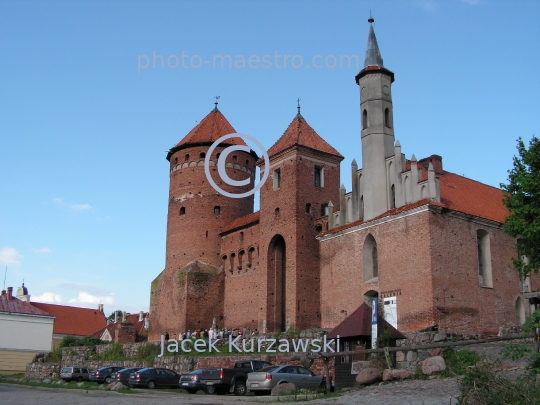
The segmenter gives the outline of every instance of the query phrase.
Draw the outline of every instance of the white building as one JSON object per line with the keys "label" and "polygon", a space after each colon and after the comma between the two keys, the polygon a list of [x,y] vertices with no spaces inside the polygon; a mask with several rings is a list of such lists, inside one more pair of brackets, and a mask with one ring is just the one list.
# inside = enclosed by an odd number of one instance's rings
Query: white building
{"label": "white building", "polygon": [[18,373],[26,371],[26,364],[31,362],[34,356],[39,353],[52,351],[52,340],[54,321],[55,317],[46,312],[36,308],[27,302],[13,297],[13,287],[8,287],[7,292],[3,290],[0,297],[0,374]]}

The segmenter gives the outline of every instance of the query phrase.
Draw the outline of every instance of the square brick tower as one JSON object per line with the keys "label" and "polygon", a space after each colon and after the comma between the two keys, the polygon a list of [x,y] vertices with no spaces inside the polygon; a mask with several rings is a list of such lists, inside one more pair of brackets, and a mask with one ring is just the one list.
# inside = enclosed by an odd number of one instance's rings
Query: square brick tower
{"label": "square brick tower", "polygon": [[262,158],[258,162],[262,174],[269,169],[269,178],[261,189],[260,204],[260,240],[261,260],[260,267],[266,274],[266,324],[268,330],[286,330],[293,325],[302,329],[320,326],[320,270],[318,242],[315,237],[322,229],[322,217],[327,216],[327,208],[330,201],[339,206],[340,163],[343,156],[319,136],[301,115],[299,106],[298,113],[283,135],[269,150],[270,167],[265,167]]}

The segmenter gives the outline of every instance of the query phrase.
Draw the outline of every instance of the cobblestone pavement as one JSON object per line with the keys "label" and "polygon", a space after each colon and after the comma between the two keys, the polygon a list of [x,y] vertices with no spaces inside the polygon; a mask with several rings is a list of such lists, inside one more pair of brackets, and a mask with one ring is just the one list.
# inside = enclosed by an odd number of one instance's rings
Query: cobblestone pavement
{"label": "cobblestone pavement", "polygon": [[[204,405],[227,404],[233,402],[240,402],[246,404],[263,404],[276,402],[268,402],[273,398],[267,397],[255,398],[249,397],[194,395],[170,392],[144,390],[141,394],[118,394],[113,392],[64,390],[64,389],[45,389],[4,384],[0,384],[0,403],[7,405],[89,405],[99,403],[112,402],[116,405],[139,405],[157,403],[161,405],[173,405],[183,404]],[[435,380],[417,380],[398,382],[368,387],[358,390],[354,390],[338,397],[303,402],[309,404],[348,405],[364,404],[375,405],[453,405],[457,402],[456,398],[459,394],[459,388],[456,379],[437,379]],[[297,401],[289,404],[298,404]],[[284,404],[287,402],[278,402]]]}

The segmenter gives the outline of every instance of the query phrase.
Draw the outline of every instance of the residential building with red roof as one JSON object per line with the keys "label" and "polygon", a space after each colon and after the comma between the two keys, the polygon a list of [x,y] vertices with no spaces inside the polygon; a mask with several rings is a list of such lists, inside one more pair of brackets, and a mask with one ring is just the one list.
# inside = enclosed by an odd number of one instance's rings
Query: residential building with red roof
{"label": "residential building with red roof", "polygon": [[[343,320],[343,313],[351,313],[364,302],[392,305],[395,324],[400,331],[416,331],[428,328],[457,333],[494,335],[503,327],[522,324],[528,309],[522,293],[540,287],[538,278],[520,281],[518,274],[509,265],[516,254],[516,240],[503,232],[502,225],[507,214],[501,190],[444,170],[442,156],[434,154],[418,161],[413,154],[407,159],[394,133],[392,90],[395,74],[384,66],[371,19],[364,68],[354,77],[360,93],[361,151],[363,167],[359,168],[354,159],[351,164],[352,183],[349,192],[340,181],[340,164],[344,157],[316,132],[299,111],[268,152],[269,163],[248,148],[231,151],[231,147],[246,147],[241,139],[232,137],[209,150],[220,137],[237,132],[216,107],[167,154],[170,167],[170,180],[165,268],[151,284],[149,340],[156,340],[167,331],[181,332],[210,327],[215,317],[218,327],[247,327],[264,332],[289,329],[293,325],[301,329],[316,327],[333,328]],[[238,194],[253,189],[257,167],[268,179],[260,189],[260,211],[253,212],[253,197],[229,198],[226,193]],[[248,184],[235,188],[219,177],[217,168],[221,161],[232,180],[248,180]],[[222,189],[217,192],[206,177],[205,161],[208,165],[210,178]]]}
{"label": "residential building with red roof", "polygon": [[26,371],[26,364],[30,362],[36,354],[52,351],[52,341],[54,316],[40,309],[34,307],[28,303],[13,296],[13,288],[9,286],[7,290],[2,290],[0,297],[0,374],[18,373]]}
{"label": "residential building with red roof", "polygon": [[103,310],[102,304],[99,304],[97,309],[75,307],[55,304],[34,302],[30,302],[31,306],[48,313],[55,317],[54,327],[52,339],[54,348],[58,347],[64,337],[68,335],[78,337],[84,337],[89,336],[106,326],[107,322]]}

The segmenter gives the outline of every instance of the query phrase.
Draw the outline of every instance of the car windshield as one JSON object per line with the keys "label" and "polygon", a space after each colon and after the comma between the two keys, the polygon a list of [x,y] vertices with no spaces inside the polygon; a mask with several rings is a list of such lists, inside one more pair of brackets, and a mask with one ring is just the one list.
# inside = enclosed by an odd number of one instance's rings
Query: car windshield
{"label": "car windshield", "polygon": [[271,372],[278,368],[278,366],[270,366],[263,368],[257,371],[260,372]]}
{"label": "car windshield", "polygon": [[70,367],[66,368],[63,368],[61,371],[61,373],[68,373],[72,372],[72,368],[68,368]]}
{"label": "car windshield", "polygon": [[189,373],[190,375],[197,374],[201,374],[202,372],[202,370],[194,370],[196,371],[191,371],[193,372]]}

